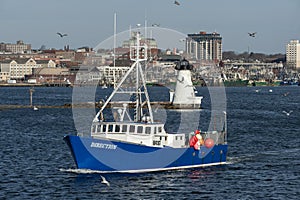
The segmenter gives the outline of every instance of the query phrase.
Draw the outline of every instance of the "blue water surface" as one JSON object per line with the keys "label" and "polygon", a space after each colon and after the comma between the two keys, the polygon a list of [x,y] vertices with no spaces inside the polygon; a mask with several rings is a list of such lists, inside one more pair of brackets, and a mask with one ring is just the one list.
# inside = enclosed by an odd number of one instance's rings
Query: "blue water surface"
{"label": "blue water surface", "polygon": [[[102,174],[110,183],[110,188],[101,183],[100,174],[77,172],[69,150],[62,137],[67,134],[76,134],[77,130],[74,122],[72,108],[40,108],[37,112],[30,108],[24,108],[6,109],[2,107],[0,111],[0,141],[1,153],[0,199],[299,199],[300,191],[300,87],[234,87],[226,89],[226,94],[228,126],[228,164],[223,166],[140,174]],[[72,88],[44,88],[34,88],[33,99],[34,105],[62,105],[72,103]],[[22,87],[20,88],[0,88],[0,105],[29,105],[29,88]],[[189,125],[192,121],[184,121],[185,114],[174,111],[166,111],[162,109],[162,114],[157,115],[166,121],[166,130],[177,131],[183,128],[190,132]],[[204,96],[200,119],[199,128],[206,130],[210,117],[210,96],[207,88],[198,88],[198,95]],[[168,100],[168,90],[162,87],[150,88],[151,99],[158,101]],[[98,89],[95,100],[96,101],[109,95],[109,89],[104,91]],[[294,111],[288,116],[283,111],[290,111]],[[186,123],[181,126],[178,125],[178,121]]]}

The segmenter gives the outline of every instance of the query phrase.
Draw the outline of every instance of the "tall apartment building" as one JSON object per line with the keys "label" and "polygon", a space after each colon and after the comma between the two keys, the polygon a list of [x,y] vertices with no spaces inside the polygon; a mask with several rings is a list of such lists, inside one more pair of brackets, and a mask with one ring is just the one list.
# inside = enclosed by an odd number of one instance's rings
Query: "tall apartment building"
{"label": "tall apartment building", "polygon": [[190,34],[189,33],[186,39],[186,50],[187,54],[194,58],[194,59],[206,61],[211,61],[218,62],[222,60],[222,38],[220,34],[215,32],[211,33],[201,32],[200,33]]}
{"label": "tall apartment building", "polygon": [[1,43],[0,46],[0,51],[5,52],[18,53],[22,53],[26,52],[31,51],[31,44],[23,44],[25,43],[21,40],[20,40],[16,42],[16,44],[5,43]]}
{"label": "tall apartment building", "polygon": [[287,64],[290,68],[297,69],[295,68],[300,69],[300,45],[299,40],[291,40],[286,46],[286,60]]}

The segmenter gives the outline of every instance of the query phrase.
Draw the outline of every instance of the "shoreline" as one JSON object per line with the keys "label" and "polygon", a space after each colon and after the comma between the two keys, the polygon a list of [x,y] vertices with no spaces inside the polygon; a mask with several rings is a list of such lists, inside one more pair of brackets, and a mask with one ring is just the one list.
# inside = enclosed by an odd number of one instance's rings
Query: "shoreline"
{"label": "shoreline", "polygon": [[71,84],[57,83],[42,83],[44,84],[40,83],[0,83],[0,87],[72,87],[72,85]]}
{"label": "shoreline", "polygon": [[[59,83],[0,83],[0,87],[71,87],[75,86],[73,84]],[[250,84],[246,85],[224,85],[225,88],[230,87],[285,87],[296,86],[300,86],[300,84],[290,85],[286,84],[286,85],[273,84],[259,85],[254,86]],[[163,87],[163,85],[149,85],[147,86],[154,87]],[[207,85],[193,85],[196,87],[208,87]],[[216,87],[220,87],[220,85],[214,85],[216,86],[209,85],[209,87]]]}

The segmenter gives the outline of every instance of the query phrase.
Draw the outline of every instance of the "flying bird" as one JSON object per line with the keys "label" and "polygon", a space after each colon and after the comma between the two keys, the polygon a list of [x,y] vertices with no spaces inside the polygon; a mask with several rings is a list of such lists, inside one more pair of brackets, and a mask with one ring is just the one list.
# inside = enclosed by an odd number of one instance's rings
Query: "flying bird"
{"label": "flying bird", "polygon": [[284,113],[288,116],[293,112],[292,110],[288,112],[284,111],[281,111]]}
{"label": "flying bird", "polygon": [[110,186],[110,183],[104,178],[106,177],[104,177],[101,175],[100,175],[102,179],[101,183],[103,184],[107,184],[105,185]]}
{"label": "flying bird", "polygon": [[287,92],[282,95],[284,96],[288,96],[289,94],[289,92]]}
{"label": "flying bird", "polygon": [[175,0],[174,3],[174,4],[179,6],[181,4],[179,2]]}
{"label": "flying bird", "polygon": [[250,37],[255,37],[257,32],[252,32],[254,33],[248,33]]}
{"label": "flying bird", "polygon": [[63,33],[65,34],[63,34],[59,32],[56,33],[61,37],[67,36],[67,34]]}
{"label": "flying bird", "polygon": [[159,24],[155,23],[151,25],[154,27],[159,27],[161,25]]}
{"label": "flying bird", "polygon": [[183,79],[179,80],[177,77],[177,80],[181,83],[183,83],[184,79],[184,77],[180,77]]}

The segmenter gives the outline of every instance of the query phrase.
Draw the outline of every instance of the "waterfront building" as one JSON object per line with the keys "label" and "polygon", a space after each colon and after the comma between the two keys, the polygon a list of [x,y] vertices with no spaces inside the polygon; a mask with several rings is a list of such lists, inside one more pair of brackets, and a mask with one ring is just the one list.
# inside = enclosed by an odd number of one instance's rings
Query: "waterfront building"
{"label": "waterfront building", "polygon": [[24,80],[25,76],[32,75],[33,71],[33,69],[38,68],[54,68],[56,67],[56,63],[54,61],[50,60],[35,60],[32,58],[17,58],[19,59],[8,60],[4,60],[0,62],[0,71],[1,69],[0,77],[0,81],[5,81],[14,79],[15,80]]}
{"label": "waterfront building", "polygon": [[35,67],[38,68],[54,68],[56,67],[56,63],[52,60],[35,60],[37,66]]}
{"label": "waterfront building", "polygon": [[[116,57],[127,57],[126,59],[130,60],[130,47],[135,46],[136,44],[136,38],[137,32],[131,32],[131,38],[128,40],[124,40],[122,46],[122,48],[117,48],[116,51]],[[157,56],[158,52],[158,48],[156,40],[153,38],[146,38],[142,37],[140,41],[140,45],[142,46],[146,45],[147,47],[147,56],[151,58],[153,58]],[[144,54],[143,50],[141,47],[140,54],[142,55]],[[123,49],[125,50],[120,50]]]}
{"label": "waterfront building", "polygon": [[1,82],[5,82],[10,79],[10,63],[13,61],[9,60],[4,60],[0,62],[0,80]]}
{"label": "waterfront building", "polygon": [[216,32],[211,33],[201,32],[200,33],[190,34],[189,33],[186,39],[186,51],[189,56],[194,59],[204,61],[213,61],[217,63],[218,62],[222,60],[222,38],[220,34]]}
{"label": "waterfront building", "polygon": [[56,67],[54,68],[48,67],[45,67],[41,68],[37,68],[33,69],[33,74],[25,77],[28,80],[35,80],[36,83],[45,83],[59,85],[63,85],[68,83],[70,84],[74,82],[75,76],[74,74],[70,73],[69,69],[65,68]]}
{"label": "waterfront building", "polygon": [[31,50],[31,44],[26,44],[21,40],[20,40],[16,42],[16,44],[5,43],[1,43],[0,46],[0,52],[4,52],[19,53],[30,52]]}
{"label": "waterfront building", "polygon": [[71,68],[70,71],[76,73],[76,80],[77,84],[92,84],[109,85],[113,85],[120,81],[121,79],[126,73],[130,68],[129,66],[97,66],[99,67],[91,66],[82,66],[79,68]]}
{"label": "waterfront building", "polygon": [[12,60],[10,64],[10,79],[24,79],[25,75],[29,75],[32,74],[32,69],[35,68],[36,68],[36,64],[35,60],[31,58],[30,59],[26,59],[26,58],[24,59],[20,59]]}
{"label": "waterfront building", "polygon": [[286,46],[286,61],[288,66],[293,69],[300,69],[300,45],[299,40],[291,40]]}
{"label": "waterfront building", "polygon": [[130,66],[114,66],[116,67],[110,66],[101,66],[97,68],[103,76],[104,80],[103,79],[104,83],[109,84],[117,84],[130,68]]}

